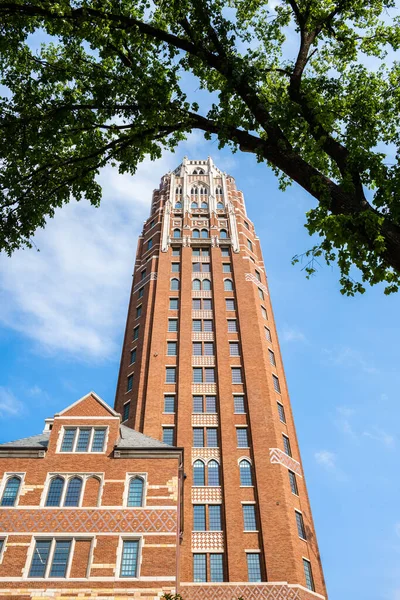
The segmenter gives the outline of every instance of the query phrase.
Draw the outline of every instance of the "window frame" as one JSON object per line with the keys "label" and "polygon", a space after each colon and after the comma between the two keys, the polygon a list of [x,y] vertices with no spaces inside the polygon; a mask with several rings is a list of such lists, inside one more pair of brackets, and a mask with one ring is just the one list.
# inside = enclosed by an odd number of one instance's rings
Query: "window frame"
{"label": "window frame", "polygon": [[[131,536],[127,535],[121,535],[119,539],[117,550],[117,556],[115,574],[115,579],[122,581],[128,580],[135,581],[140,579],[141,558],[142,550],[142,536],[134,535]],[[124,543],[129,541],[134,541],[138,543],[137,553],[136,560],[136,571],[134,576],[121,576],[121,572],[123,560]]]}
{"label": "window frame", "polygon": [[[15,508],[18,504],[19,499],[24,482],[26,472],[16,472],[10,471],[4,473],[3,476],[0,489],[0,506],[3,506],[5,508]],[[2,505],[2,503],[7,484],[8,481],[14,477],[20,478],[20,482],[14,501],[13,505]]]}
{"label": "window frame", "polygon": [[[23,579],[30,581],[44,580],[51,581],[61,580],[64,581],[69,579],[75,547],[75,539],[88,539],[92,540],[94,536],[90,535],[73,535],[64,537],[52,534],[54,535],[33,535],[31,541],[29,549],[27,554],[27,558],[23,572]],[[53,566],[54,556],[57,542],[62,542],[60,541],[67,542],[66,541],[70,542],[68,557],[66,564],[64,577],[51,577],[50,572]],[[42,542],[50,542],[50,546],[45,568],[44,575],[40,577],[36,576],[29,576],[34,558],[37,542]]]}
{"label": "window frame", "polygon": [[[100,426],[84,425],[78,425],[74,426],[68,425],[63,425],[61,429],[62,434],[59,439],[57,448],[56,453],[65,454],[103,454],[106,452],[108,444],[109,426],[105,425]],[[76,449],[79,437],[79,433],[78,432],[80,428],[86,429],[90,428],[91,432],[89,438],[88,446],[89,450],[82,452],[77,452]],[[104,430],[105,432],[103,446],[103,451],[93,451],[91,450],[93,443],[95,430]],[[70,430],[75,429],[76,430],[72,447],[72,451],[63,451],[61,450],[66,430]]]}

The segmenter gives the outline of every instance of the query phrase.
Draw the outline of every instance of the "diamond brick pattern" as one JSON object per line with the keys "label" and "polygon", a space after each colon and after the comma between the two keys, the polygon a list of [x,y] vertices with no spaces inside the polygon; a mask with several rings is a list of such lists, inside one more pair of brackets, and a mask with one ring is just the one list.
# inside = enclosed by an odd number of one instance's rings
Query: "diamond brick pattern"
{"label": "diamond brick pattern", "polygon": [[195,413],[197,414],[192,414],[192,425],[195,426],[218,426],[218,416],[217,414],[209,413]]}
{"label": "diamond brick pattern", "polygon": [[192,340],[195,341],[214,341],[214,333],[212,332],[193,332],[192,335]]}
{"label": "diamond brick pattern", "polygon": [[192,487],[192,503],[196,504],[197,503],[218,504],[222,504],[222,492],[221,487]]}
{"label": "diamond brick pattern", "polygon": [[215,366],[215,356],[193,356],[192,359],[192,365],[195,366]]}
{"label": "diamond brick pattern", "polygon": [[245,280],[253,282],[258,288],[262,289],[265,294],[268,295],[268,291],[267,287],[258,280],[256,276],[251,273],[246,273],[245,276]]}
{"label": "diamond brick pattern", "polygon": [[149,510],[137,509],[105,510],[99,509],[78,509],[74,510],[52,509],[0,510],[0,531],[10,533],[24,532],[31,533],[82,533],[111,532],[120,533],[135,532],[140,533],[151,532],[176,533],[176,511],[171,509],[153,509]]}
{"label": "diamond brick pattern", "polygon": [[206,384],[202,383],[204,384],[193,384],[192,387],[192,393],[195,394],[214,394],[217,392],[217,388],[216,384]]}
{"label": "diamond brick pattern", "polygon": [[203,459],[205,462],[211,459],[215,459],[220,460],[220,448],[192,448],[192,460],[193,462],[198,459]]}
{"label": "diamond brick pattern", "polygon": [[187,600],[231,600],[235,598],[243,598],[246,600],[300,600],[302,597],[298,588],[287,584],[275,583],[277,584],[272,583],[263,583],[253,584],[249,583],[225,585],[216,585],[202,584],[189,586],[181,583],[180,590],[180,594]]}
{"label": "diamond brick pattern", "polygon": [[201,318],[206,319],[212,319],[213,317],[213,311],[209,310],[193,310],[192,313],[192,318],[197,318],[197,319]]}
{"label": "diamond brick pattern", "polygon": [[192,297],[197,298],[211,298],[212,296],[212,291],[210,290],[192,290]]}
{"label": "diamond brick pattern", "polygon": [[302,477],[301,467],[299,462],[295,460],[291,457],[281,450],[277,448],[269,448],[270,456],[270,462],[272,463],[281,464],[287,468],[291,470],[301,477]]}
{"label": "diamond brick pattern", "polygon": [[200,552],[217,551],[222,552],[224,548],[223,532],[207,531],[198,532],[192,532],[192,542],[191,544],[193,552],[200,551]]}

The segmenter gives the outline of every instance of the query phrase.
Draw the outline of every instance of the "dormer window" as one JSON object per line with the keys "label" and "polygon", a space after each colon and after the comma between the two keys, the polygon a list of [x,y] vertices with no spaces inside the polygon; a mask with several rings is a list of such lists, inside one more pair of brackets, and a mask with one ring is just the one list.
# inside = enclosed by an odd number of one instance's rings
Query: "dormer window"
{"label": "dormer window", "polygon": [[203,169],[199,168],[195,168],[192,173],[192,174],[197,175],[204,175],[205,173]]}
{"label": "dormer window", "polygon": [[106,427],[65,427],[63,438],[61,445],[60,452],[64,452],[85,453],[89,452],[94,453],[100,453],[104,452],[106,433]]}

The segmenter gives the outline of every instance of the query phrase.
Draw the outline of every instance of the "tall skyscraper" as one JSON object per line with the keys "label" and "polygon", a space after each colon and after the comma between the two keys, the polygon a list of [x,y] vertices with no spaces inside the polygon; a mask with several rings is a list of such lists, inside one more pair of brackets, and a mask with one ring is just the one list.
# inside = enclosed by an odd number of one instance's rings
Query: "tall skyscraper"
{"label": "tall skyscraper", "polygon": [[179,554],[179,589],[184,598],[213,598],[248,597],[256,588],[262,598],[309,598],[326,595],[324,580],[273,314],[260,244],[253,224],[247,215],[243,195],[236,187],[234,179],[217,168],[211,159],[194,161],[184,158],[182,164],[162,178],[159,189],[154,191],[150,216],[139,239],[115,404],[115,409],[122,414],[123,423],[149,436],[184,449],[186,479],[184,485],[184,529]]}

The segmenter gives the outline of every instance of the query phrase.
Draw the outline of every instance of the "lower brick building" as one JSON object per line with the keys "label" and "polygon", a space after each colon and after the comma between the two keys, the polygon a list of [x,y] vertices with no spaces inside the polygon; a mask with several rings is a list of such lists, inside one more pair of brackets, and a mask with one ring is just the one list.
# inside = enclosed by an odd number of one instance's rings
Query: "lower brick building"
{"label": "lower brick building", "polygon": [[92,392],[46,421],[44,432],[31,437],[0,445],[0,598],[27,599],[43,598],[74,599],[153,598],[176,589],[180,527],[179,508],[182,496],[182,451],[121,425],[121,416]]}

